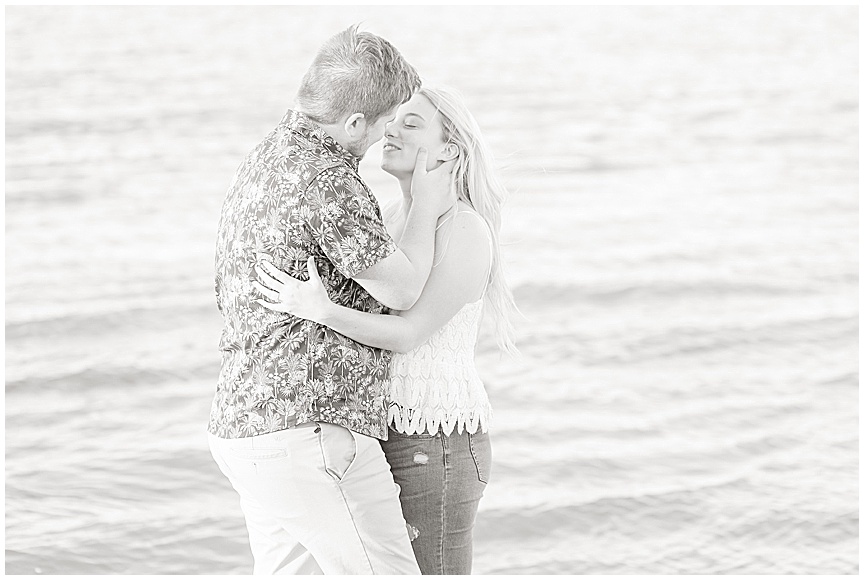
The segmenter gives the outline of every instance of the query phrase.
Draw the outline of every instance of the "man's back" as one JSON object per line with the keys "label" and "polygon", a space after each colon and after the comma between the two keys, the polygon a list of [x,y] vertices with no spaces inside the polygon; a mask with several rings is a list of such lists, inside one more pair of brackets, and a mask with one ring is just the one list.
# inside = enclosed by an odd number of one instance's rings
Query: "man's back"
{"label": "man's back", "polygon": [[255,265],[265,259],[298,278],[305,279],[306,260],[313,255],[332,299],[343,306],[380,314],[385,308],[350,278],[394,252],[396,247],[384,228],[377,203],[356,172],[358,161],[301,114],[289,112],[275,129],[245,158],[228,190],[219,227],[216,256],[216,300],[225,323],[220,345],[223,361],[208,430],[222,438],[246,437],[282,430],[311,420],[333,423],[373,437],[386,438],[385,382],[390,353],[359,344],[321,325],[264,309],[254,301],[261,297],[252,285]]}

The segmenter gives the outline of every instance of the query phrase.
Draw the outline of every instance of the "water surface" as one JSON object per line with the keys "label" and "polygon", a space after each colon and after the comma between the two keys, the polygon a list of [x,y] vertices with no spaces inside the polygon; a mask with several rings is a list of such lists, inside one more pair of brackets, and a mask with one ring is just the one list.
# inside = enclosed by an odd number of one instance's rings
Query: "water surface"
{"label": "water surface", "polygon": [[[478,347],[478,365],[495,408],[494,472],[476,523],[475,573],[664,574],[852,574],[858,571],[858,7],[591,8],[587,7],[18,7],[6,8],[6,572],[68,574],[249,573],[251,561],[239,502],[207,452],[205,427],[218,369],[219,319],[213,295],[213,253],[219,208],[235,167],[290,106],[300,78],[324,38],[356,21],[391,40],[428,80],[461,88],[491,143],[512,194],[502,234],[510,281],[525,318],[518,327],[522,359],[499,358],[486,335]],[[371,149],[361,169],[382,200],[396,195],[395,183],[377,168],[381,146]]]}

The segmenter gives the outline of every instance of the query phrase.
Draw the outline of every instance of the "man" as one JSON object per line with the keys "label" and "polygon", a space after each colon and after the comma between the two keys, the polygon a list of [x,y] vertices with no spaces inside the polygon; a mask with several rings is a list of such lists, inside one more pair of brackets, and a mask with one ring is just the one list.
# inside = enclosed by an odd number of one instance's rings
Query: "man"
{"label": "man", "polygon": [[419,574],[402,516],[396,487],[377,439],[386,439],[386,375],[390,353],[362,345],[317,324],[267,310],[255,301],[263,297],[254,286],[254,269],[265,260],[305,280],[307,260],[312,255],[333,300],[347,307],[380,314],[387,307],[407,310],[418,298],[433,264],[435,222],[455,201],[430,192],[448,190],[447,166],[426,173],[426,156],[420,152],[412,188],[415,195],[407,227],[398,247],[386,232],[378,205],[357,172],[359,161],[372,143],[379,140],[396,109],[421,86],[417,73],[385,39],[350,27],[325,43],[301,83],[296,106],[241,164],[226,196],[219,227],[216,258],[216,299],[225,324],[220,346],[224,357],[208,427],[211,452],[239,495],[247,524],[256,573]]}

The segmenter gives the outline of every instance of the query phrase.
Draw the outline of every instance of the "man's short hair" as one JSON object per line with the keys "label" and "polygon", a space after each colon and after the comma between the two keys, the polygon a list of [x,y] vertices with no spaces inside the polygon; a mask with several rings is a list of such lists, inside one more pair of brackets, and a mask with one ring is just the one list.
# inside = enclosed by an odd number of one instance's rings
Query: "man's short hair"
{"label": "man's short hair", "polygon": [[303,77],[297,97],[299,108],[312,119],[323,124],[333,124],[346,115],[361,112],[369,123],[373,123],[397,106],[409,100],[421,85],[421,79],[415,70],[388,41],[374,34],[358,31],[358,25],[354,25],[330,38],[319,51],[313,63]]}

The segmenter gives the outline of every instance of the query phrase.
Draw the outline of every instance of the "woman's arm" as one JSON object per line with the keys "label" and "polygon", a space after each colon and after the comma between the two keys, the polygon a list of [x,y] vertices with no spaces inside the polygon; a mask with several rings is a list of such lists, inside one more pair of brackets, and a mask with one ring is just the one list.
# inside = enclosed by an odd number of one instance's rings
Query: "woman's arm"
{"label": "woman's arm", "polygon": [[259,277],[266,284],[257,286],[273,303],[258,301],[270,309],[286,312],[323,324],[363,344],[399,352],[408,352],[421,344],[453,317],[464,305],[481,297],[488,276],[491,254],[484,226],[477,217],[464,212],[457,214],[454,218],[448,246],[440,263],[434,267],[419,299],[411,309],[392,315],[376,315],[336,305],[329,300],[312,260],[309,265],[310,281],[302,282],[271,268],[269,272],[259,271]]}

